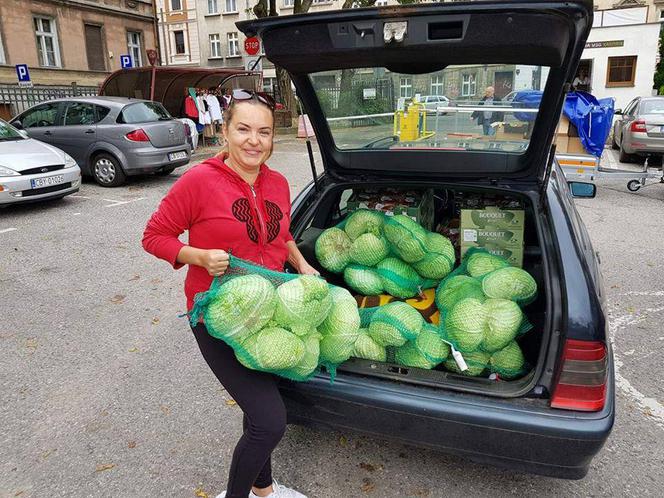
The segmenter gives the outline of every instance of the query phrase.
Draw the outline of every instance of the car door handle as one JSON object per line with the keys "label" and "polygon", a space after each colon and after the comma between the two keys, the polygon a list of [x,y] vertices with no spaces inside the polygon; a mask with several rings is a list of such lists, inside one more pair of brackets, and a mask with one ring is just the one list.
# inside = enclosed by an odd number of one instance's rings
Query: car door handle
{"label": "car door handle", "polygon": [[92,129],[89,129],[84,132],[87,134],[92,134],[96,132]]}
{"label": "car door handle", "polygon": [[49,131],[45,131],[44,134],[45,135],[50,136],[53,134]]}

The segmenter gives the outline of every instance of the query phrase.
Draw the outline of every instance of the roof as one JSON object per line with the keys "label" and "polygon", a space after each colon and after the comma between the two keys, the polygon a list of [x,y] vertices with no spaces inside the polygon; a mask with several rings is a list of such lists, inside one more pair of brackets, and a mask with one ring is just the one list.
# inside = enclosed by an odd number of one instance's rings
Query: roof
{"label": "roof", "polygon": [[[261,79],[261,73],[248,71],[243,68],[199,68],[163,66],[154,67],[156,77],[154,95],[154,100],[162,103],[173,116],[184,117],[184,98],[188,88],[248,88],[257,90]],[[109,75],[100,88],[100,95],[126,97],[142,99],[149,99],[152,74],[152,67],[135,68],[118,70]]]}
{"label": "roof", "polygon": [[69,101],[83,102],[107,106],[115,104],[119,107],[138,102],[147,102],[147,100],[127,97],[105,96],[78,96],[74,97],[63,97],[55,99],[51,99],[50,102],[64,102],[62,101],[71,102]]}

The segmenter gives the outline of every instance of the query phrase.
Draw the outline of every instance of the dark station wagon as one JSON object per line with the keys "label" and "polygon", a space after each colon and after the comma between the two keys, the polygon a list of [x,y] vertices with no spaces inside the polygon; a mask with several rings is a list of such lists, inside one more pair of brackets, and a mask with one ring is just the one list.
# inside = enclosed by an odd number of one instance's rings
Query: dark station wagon
{"label": "dark station wagon", "polygon": [[[613,358],[608,338],[603,288],[598,259],[572,197],[594,197],[594,185],[567,182],[556,160],[552,139],[592,23],[593,5],[590,0],[525,1],[428,4],[322,12],[238,22],[239,29],[248,36],[261,36],[268,59],[289,72],[315,130],[325,172],[316,176],[313,154],[311,158],[315,180],[300,193],[293,203],[292,231],[304,255],[315,262],[314,243],[321,231],[341,221],[348,214],[348,194],[369,188],[428,189],[434,193],[436,225],[453,216],[459,198],[513,199],[525,209],[523,268],[535,277],[540,291],[537,300],[523,309],[535,327],[519,343],[532,370],[517,380],[464,376],[439,368],[427,370],[353,358],[340,366],[333,384],[325,371],[306,383],[279,382],[291,423],[359,432],[453,453],[477,461],[527,472],[572,479],[585,477],[592,459],[603,446],[613,426],[615,411]],[[476,109],[485,87],[498,80],[512,84],[495,92],[532,88],[544,90],[539,108],[528,110],[527,127],[520,137],[501,135],[499,126],[482,129],[477,116],[493,119],[514,112],[506,102]],[[413,138],[405,128],[397,130],[392,121],[403,100],[429,94],[434,86],[456,102],[443,116],[424,116],[428,123]],[[343,285],[338,275],[321,272],[330,282]],[[340,88],[338,95],[327,91],[332,83]],[[360,81],[375,90],[363,93]]]}

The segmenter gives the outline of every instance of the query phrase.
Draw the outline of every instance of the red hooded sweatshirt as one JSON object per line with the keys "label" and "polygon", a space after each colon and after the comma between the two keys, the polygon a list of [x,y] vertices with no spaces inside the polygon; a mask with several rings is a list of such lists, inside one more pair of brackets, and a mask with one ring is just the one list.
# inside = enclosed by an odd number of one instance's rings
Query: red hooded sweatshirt
{"label": "red hooded sweatshirt", "polygon": [[[287,242],[292,239],[290,232],[290,195],[288,183],[284,176],[262,164],[253,188],[221,160],[216,157],[207,160],[188,170],[172,187],[148,222],[141,242],[146,251],[169,262],[176,270],[184,265],[176,262],[177,255],[185,244],[177,238],[187,229],[189,233],[188,245],[201,249],[220,249],[240,258],[252,261],[270,269],[282,271],[288,256]],[[187,309],[191,310],[195,293],[208,290],[212,280],[206,269],[193,265],[189,265],[184,287],[187,300]]]}

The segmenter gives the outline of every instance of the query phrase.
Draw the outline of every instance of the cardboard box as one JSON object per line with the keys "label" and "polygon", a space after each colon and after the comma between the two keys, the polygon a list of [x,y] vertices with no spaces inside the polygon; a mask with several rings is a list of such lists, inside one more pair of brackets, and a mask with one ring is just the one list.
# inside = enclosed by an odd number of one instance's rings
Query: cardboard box
{"label": "cardboard box", "polygon": [[523,246],[523,229],[515,229],[509,230],[489,227],[485,228],[467,228],[462,225],[460,232],[460,236],[461,244],[475,243],[484,248],[487,244],[492,244],[503,247],[512,246]]}
{"label": "cardboard box", "polygon": [[567,117],[563,114],[562,113],[556,132],[556,134],[564,135],[567,136],[569,131],[569,127],[570,123]]}
{"label": "cardboard box", "polygon": [[567,149],[567,153],[572,154],[588,154],[588,153],[582,144],[580,139],[577,137],[569,137],[569,140]]}
{"label": "cardboard box", "polygon": [[487,227],[512,230],[516,229],[522,231],[525,227],[525,213],[523,209],[502,209],[495,206],[488,206],[483,209],[462,209],[460,226],[465,229],[474,228],[482,229]]}
{"label": "cardboard box", "polygon": [[[522,267],[523,263],[523,247],[502,247],[490,245],[483,247],[490,253],[505,258],[513,266]],[[461,249],[461,256],[462,258],[470,247],[479,247],[481,246],[470,244],[462,244]]]}
{"label": "cardboard box", "polygon": [[432,230],[434,221],[434,210],[433,193],[432,189],[406,191],[395,189],[385,189],[381,190],[355,190],[347,202],[347,209],[349,213],[359,209],[369,209],[383,212],[389,216],[403,214],[408,216],[428,230]]}
{"label": "cardboard box", "polygon": [[565,153],[568,151],[569,141],[569,137],[566,135],[558,134],[555,136],[556,152],[561,153]]}

